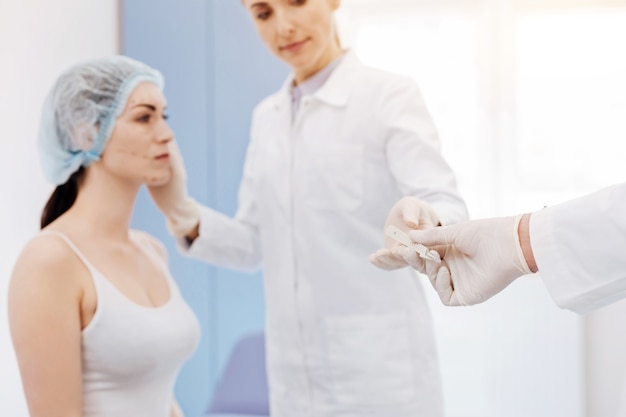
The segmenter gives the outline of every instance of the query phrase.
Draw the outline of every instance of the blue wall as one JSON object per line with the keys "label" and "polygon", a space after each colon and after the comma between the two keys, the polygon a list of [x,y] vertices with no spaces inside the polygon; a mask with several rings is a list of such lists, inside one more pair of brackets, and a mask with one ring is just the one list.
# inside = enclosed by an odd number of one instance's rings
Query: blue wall
{"label": "blue wall", "polygon": [[[247,12],[238,0],[123,0],[122,5],[122,52],[162,71],[165,78],[171,128],[175,131],[188,170],[190,194],[200,202],[232,216],[237,209],[237,193],[249,134],[250,118],[253,107],[265,96],[279,88],[288,71],[286,67],[268,52],[258,38]],[[144,191],[136,204],[133,226],[150,232],[162,240],[168,247],[172,272],[182,292],[201,322],[203,335],[199,348],[183,369],[176,387],[176,395],[187,417],[200,416],[211,398],[213,388],[233,345],[243,334],[263,328],[264,306],[260,274],[250,275],[217,268],[181,256],[166,231],[163,218]]]}

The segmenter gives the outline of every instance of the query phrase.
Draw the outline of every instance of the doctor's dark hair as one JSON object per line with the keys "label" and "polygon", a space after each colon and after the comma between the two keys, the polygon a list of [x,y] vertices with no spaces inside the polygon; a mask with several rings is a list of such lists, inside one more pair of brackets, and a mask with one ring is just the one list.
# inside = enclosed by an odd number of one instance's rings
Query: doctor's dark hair
{"label": "doctor's dark hair", "polygon": [[79,187],[83,179],[85,170],[82,166],[70,176],[67,182],[56,187],[46,204],[43,210],[40,221],[40,229],[44,228],[70,209],[76,200],[78,193]]}

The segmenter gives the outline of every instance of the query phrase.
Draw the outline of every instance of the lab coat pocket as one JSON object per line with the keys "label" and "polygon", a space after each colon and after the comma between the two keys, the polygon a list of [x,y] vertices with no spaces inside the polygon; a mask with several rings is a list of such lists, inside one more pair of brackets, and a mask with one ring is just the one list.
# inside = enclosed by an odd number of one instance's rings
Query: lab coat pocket
{"label": "lab coat pocket", "polygon": [[302,172],[300,172],[306,199],[309,207],[318,209],[333,210],[354,210],[360,207],[362,202],[364,182],[363,163],[363,147],[355,144],[341,144],[317,143],[304,146],[301,161]]}
{"label": "lab coat pocket", "polygon": [[332,387],[331,391],[338,405],[381,406],[400,405],[409,403],[416,399],[416,385],[410,345],[409,322],[404,314],[387,314],[385,315],[362,315],[327,319],[329,371]]}

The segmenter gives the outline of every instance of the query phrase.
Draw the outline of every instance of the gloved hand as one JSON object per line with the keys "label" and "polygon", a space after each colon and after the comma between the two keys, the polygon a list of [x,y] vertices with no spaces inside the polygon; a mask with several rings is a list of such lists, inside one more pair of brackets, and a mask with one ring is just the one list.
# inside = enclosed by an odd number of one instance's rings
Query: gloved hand
{"label": "gloved hand", "polygon": [[478,304],[488,299],[502,290],[518,277],[532,273],[525,259],[519,242],[518,229],[521,216],[470,221],[459,224],[408,233],[411,239],[439,252],[442,259],[442,264],[424,260],[411,250],[402,250],[403,259],[414,268],[428,276],[432,285],[438,293],[443,304],[453,306]]}
{"label": "gloved hand", "polygon": [[[392,207],[385,223],[384,230],[391,225],[396,226],[405,233],[411,230],[416,230],[430,228],[437,226],[440,222],[433,208],[427,203],[415,197],[407,196],[401,199]],[[399,250],[404,246],[384,234],[384,247],[368,257],[370,262],[381,269],[390,270],[406,267],[407,263]]]}
{"label": "gloved hand", "polygon": [[186,235],[197,226],[200,220],[200,212],[198,203],[187,195],[187,177],[182,156],[176,144],[173,140],[169,145],[172,176],[168,183],[160,186],[149,186],[148,190],[153,200],[166,217],[168,229],[173,236],[177,237],[181,237]]}

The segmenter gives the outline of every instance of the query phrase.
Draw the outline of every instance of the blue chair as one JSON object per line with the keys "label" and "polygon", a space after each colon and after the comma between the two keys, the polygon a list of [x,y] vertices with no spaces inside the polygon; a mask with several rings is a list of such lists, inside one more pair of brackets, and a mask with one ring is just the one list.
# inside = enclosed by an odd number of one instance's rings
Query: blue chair
{"label": "blue chair", "polygon": [[224,371],[216,387],[212,400],[205,417],[241,417],[262,416],[269,417],[269,400],[265,361],[265,342],[264,333],[255,333],[242,338],[234,347]]}

